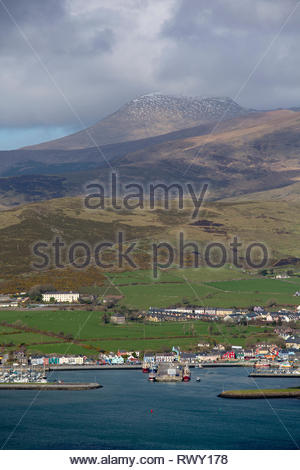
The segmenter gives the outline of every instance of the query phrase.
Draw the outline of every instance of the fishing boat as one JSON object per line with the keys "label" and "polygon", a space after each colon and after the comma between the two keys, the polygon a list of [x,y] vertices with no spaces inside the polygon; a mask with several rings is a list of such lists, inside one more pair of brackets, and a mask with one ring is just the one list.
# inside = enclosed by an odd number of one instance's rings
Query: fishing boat
{"label": "fishing boat", "polygon": [[185,365],[183,371],[183,381],[186,382],[190,381],[191,377],[190,369],[189,369],[188,365]]}
{"label": "fishing boat", "polygon": [[197,377],[196,380],[198,382],[200,382],[201,378],[200,380],[200,377]]}
{"label": "fishing boat", "polygon": [[144,361],[142,365],[142,372],[145,373],[149,373],[150,368],[150,364],[149,363]]}
{"label": "fishing boat", "polygon": [[155,382],[156,380],[156,375],[153,371],[149,373],[148,380],[152,382]]}

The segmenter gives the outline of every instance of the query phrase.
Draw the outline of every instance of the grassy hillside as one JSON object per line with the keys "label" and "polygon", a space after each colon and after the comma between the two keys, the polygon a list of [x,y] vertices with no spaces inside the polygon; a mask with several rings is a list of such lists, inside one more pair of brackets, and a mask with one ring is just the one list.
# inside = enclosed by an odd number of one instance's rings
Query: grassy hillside
{"label": "grassy hillside", "polygon": [[151,271],[115,273],[107,275],[124,295],[121,304],[134,308],[147,309],[151,306],[160,307],[167,307],[178,303],[182,304],[187,301],[193,304],[211,307],[237,308],[242,307],[247,308],[253,305],[278,305],[298,305],[300,300],[292,295],[300,288],[300,279],[294,278],[286,280],[281,280],[257,278],[253,280],[253,275],[227,267],[216,269],[203,268],[199,270],[195,269],[173,269],[162,273],[159,279],[153,279]]}
{"label": "grassy hillside", "polygon": [[256,192],[249,194],[244,195],[237,198],[228,198],[225,200],[229,203],[242,202],[263,202],[270,201],[277,202],[286,201],[293,204],[299,202],[300,198],[300,182],[296,182],[279,188],[262,191]]}
{"label": "grassy hillside", "polygon": [[[115,243],[118,231],[122,231],[127,241],[133,240],[137,243],[132,256],[139,269],[151,269],[152,243],[162,241],[171,243],[177,256],[179,232],[184,232],[185,241],[197,243],[201,269],[194,271],[192,281],[204,281],[210,271],[203,271],[203,255],[206,244],[213,242],[223,242],[228,256],[227,264],[231,264],[230,253],[230,243],[235,235],[244,244],[240,249],[239,262],[244,265],[245,248],[252,242],[261,242],[267,246],[270,256],[270,265],[275,265],[278,260],[299,257],[300,230],[299,202],[246,202],[218,202],[206,204],[196,221],[191,218],[191,211],[187,207],[183,210],[173,210],[166,212],[160,209],[151,210],[147,209],[130,211],[120,210],[84,210],[81,198],[61,198],[42,203],[36,203],[0,213],[0,264],[2,281],[0,285],[1,292],[22,290],[38,283],[50,282],[58,288],[75,288],[94,284],[101,285],[109,272],[132,270],[125,261],[121,270],[117,266],[115,253],[107,253],[105,259],[113,264],[113,269],[103,269],[95,267],[80,271],[69,268],[53,270],[53,265],[43,272],[35,271],[32,267],[32,263],[42,261],[32,254],[31,248],[38,240],[50,243],[58,236],[68,245],[79,240],[89,243],[92,247],[101,242],[108,241]],[[222,280],[222,275],[218,269],[213,269],[207,280]],[[195,253],[185,252],[185,266],[191,268]],[[200,292],[201,296],[208,296],[211,292],[212,286],[205,285]],[[67,265],[70,261],[62,249],[62,262]],[[242,278],[245,274],[241,269],[234,273],[235,278]],[[186,274],[181,268],[176,274],[182,279]],[[187,286],[182,291],[176,296],[187,296]],[[178,259],[176,255],[172,267],[178,266]],[[53,262],[53,251],[49,247],[49,256]]]}

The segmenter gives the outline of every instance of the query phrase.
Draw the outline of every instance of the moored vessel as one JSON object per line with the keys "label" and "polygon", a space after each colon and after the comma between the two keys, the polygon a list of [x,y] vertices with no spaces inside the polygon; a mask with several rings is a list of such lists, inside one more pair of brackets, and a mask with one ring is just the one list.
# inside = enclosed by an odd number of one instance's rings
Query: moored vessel
{"label": "moored vessel", "polygon": [[142,364],[142,372],[145,373],[149,373],[150,369],[150,365],[149,363],[144,361]]}
{"label": "moored vessel", "polygon": [[153,371],[149,373],[148,380],[152,382],[155,382],[156,380],[156,375]]}
{"label": "moored vessel", "polygon": [[188,365],[185,365],[183,371],[183,381],[186,382],[190,381],[191,377],[190,369],[189,369]]}

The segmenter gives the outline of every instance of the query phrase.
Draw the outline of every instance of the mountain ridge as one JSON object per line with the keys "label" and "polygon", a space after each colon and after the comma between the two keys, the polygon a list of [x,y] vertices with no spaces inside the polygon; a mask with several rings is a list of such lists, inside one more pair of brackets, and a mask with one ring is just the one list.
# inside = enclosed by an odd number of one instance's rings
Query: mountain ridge
{"label": "mountain ridge", "polygon": [[161,135],[172,132],[223,119],[224,120],[246,115],[254,111],[242,107],[230,98],[226,97],[196,97],[153,93],[135,98],[126,103],[116,111],[102,119],[92,126],[65,137],[22,148],[26,150],[70,150],[81,149],[142,139]]}
{"label": "mountain ridge", "polygon": [[70,195],[82,194],[85,186],[96,179],[102,181],[109,180],[112,167],[117,171],[122,184],[134,183],[163,182],[167,184],[192,182],[196,185],[210,183],[210,199],[214,200],[280,188],[293,184],[300,176],[300,112],[284,110],[263,113],[254,113],[222,122],[217,129],[214,122],[172,133],[141,140],[109,145],[103,148],[111,166],[101,159],[96,148],[91,148],[71,151],[57,150],[25,150],[5,152],[0,152],[0,204],[6,206]]}

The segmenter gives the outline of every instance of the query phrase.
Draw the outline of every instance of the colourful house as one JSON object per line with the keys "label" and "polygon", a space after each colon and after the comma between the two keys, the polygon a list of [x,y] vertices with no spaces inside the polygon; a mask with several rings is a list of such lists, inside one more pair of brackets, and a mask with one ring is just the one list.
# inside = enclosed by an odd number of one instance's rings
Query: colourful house
{"label": "colourful house", "polygon": [[229,351],[225,352],[222,356],[222,359],[225,360],[231,360],[236,358],[235,353],[235,351]]}

